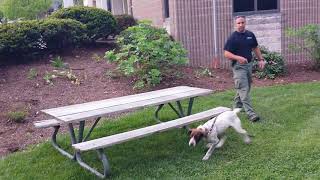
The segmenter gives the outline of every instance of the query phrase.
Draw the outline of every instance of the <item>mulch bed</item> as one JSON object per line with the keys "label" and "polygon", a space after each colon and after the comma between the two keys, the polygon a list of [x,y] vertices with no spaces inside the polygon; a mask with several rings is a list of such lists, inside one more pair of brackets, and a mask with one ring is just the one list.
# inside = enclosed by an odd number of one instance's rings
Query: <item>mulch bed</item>
{"label": "mulch bed", "polygon": [[[43,120],[47,118],[40,110],[54,107],[110,98],[169,87],[181,85],[185,85],[213,89],[217,91],[221,91],[233,88],[232,72],[228,70],[217,69],[213,70],[213,76],[198,76],[201,70],[188,67],[179,68],[178,71],[182,72],[182,77],[166,79],[161,85],[153,88],[138,91],[131,88],[133,84],[131,79],[123,77],[112,77],[106,71],[114,69],[114,65],[108,63],[102,59],[107,48],[96,47],[89,49],[78,49],[61,55],[64,62],[68,63],[73,73],[80,81],[80,85],[73,83],[66,77],[61,77],[53,79],[53,85],[46,84],[43,78],[46,72],[52,72],[54,69],[49,62],[54,56],[49,56],[39,61],[21,65],[0,65],[0,72],[0,157],[16,151],[22,150],[28,145],[40,142],[50,137],[51,133],[48,129],[43,130],[35,129],[33,125],[33,121]],[[267,86],[277,84],[284,84],[298,82],[320,81],[320,72],[315,71],[310,68],[310,64],[302,64],[294,66],[288,65],[288,74],[275,80],[263,79],[254,79],[254,86]],[[24,123],[16,123],[9,120],[6,113],[18,110],[26,110],[28,115]],[[33,79],[29,79],[28,75],[31,68],[35,69],[38,75]]]}

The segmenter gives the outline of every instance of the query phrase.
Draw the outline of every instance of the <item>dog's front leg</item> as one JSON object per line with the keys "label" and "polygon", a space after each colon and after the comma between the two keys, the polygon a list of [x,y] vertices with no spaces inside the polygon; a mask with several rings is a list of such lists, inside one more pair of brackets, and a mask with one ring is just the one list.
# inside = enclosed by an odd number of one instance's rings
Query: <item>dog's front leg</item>
{"label": "dog's front leg", "polygon": [[217,143],[213,144],[215,143],[210,143],[211,146],[209,148],[205,155],[205,156],[201,159],[205,161],[209,159],[213,152],[215,148]]}

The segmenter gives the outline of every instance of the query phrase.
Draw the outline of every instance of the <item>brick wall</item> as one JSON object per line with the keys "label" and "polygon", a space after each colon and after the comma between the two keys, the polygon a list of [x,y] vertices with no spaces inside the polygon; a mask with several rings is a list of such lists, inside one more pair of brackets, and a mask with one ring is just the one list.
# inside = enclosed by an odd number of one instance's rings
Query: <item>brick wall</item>
{"label": "brick wall", "polygon": [[281,0],[280,5],[282,17],[281,30],[282,28],[282,53],[286,59],[287,63],[299,63],[310,60],[305,53],[301,52],[293,51],[288,48],[289,44],[302,43],[299,40],[286,37],[285,31],[288,27],[297,28],[301,27],[307,24],[320,24],[320,0]]}
{"label": "brick wall", "polygon": [[[213,0],[176,0],[176,28],[177,30],[176,39],[180,40],[189,53],[190,65],[195,66],[211,67],[216,66],[224,68],[229,66],[230,62],[224,59],[223,54],[223,47],[225,41],[233,29],[232,20],[232,14],[231,10],[232,4],[232,0],[216,0],[216,16],[214,20],[213,12]],[[216,18],[216,27],[214,27],[214,21]],[[216,30],[216,40],[215,38],[215,28]]]}
{"label": "brick wall", "polygon": [[232,12],[232,0],[216,0],[217,2],[217,10],[216,8],[217,14],[217,29],[218,33],[217,40],[218,54],[216,55],[218,58],[218,67],[223,68],[229,68],[231,63],[230,64],[230,60],[225,59],[224,56],[224,45],[227,39],[234,30],[234,22]]}
{"label": "brick wall", "polygon": [[[170,12],[170,18],[164,19],[163,15],[162,0],[132,0],[134,18],[141,19],[148,19],[152,20],[153,24],[157,26],[166,28],[171,35],[177,40],[181,42],[188,51],[188,58],[189,56],[191,66],[197,66],[212,67],[214,57],[217,57],[219,66],[224,67],[229,66],[229,61],[226,61],[223,57],[223,47],[226,39],[232,30],[232,19],[231,4],[232,0],[216,0],[216,2],[217,38],[215,42],[214,38],[213,7],[212,0],[170,0],[169,8]],[[217,51],[215,54],[215,44]]]}
{"label": "brick wall", "polygon": [[[165,27],[176,40],[179,40],[188,51],[191,66],[202,66],[211,67],[215,64],[219,67],[224,68],[230,67],[230,61],[223,58],[223,50],[224,44],[230,33],[234,31],[234,25],[232,9],[232,0],[216,0],[216,18],[213,17],[213,0],[170,0],[170,19],[164,19],[163,15],[162,0],[133,0],[133,15],[139,19],[151,19],[156,26]],[[299,27],[311,23],[320,23],[320,1],[316,0],[280,0],[280,13],[262,14],[248,16],[248,23],[247,28],[255,33],[260,44],[266,46],[271,50],[281,52],[288,63],[298,63],[307,60],[305,53],[293,52],[288,49],[288,45],[299,41],[290,39],[285,36],[285,30],[289,27]],[[216,27],[214,27],[213,19],[216,19]],[[216,39],[214,39],[214,29],[216,29]],[[212,59],[217,59],[214,63]]]}
{"label": "brick wall", "polygon": [[162,0],[133,0],[132,2],[133,16],[138,19],[140,20],[143,19],[147,19],[152,20],[153,24],[157,26],[162,27],[164,22],[163,11],[162,4]]}
{"label": "brick wall", "polygon": [[280,54],[281,50],[281,14],[279,13],[271,13],[269,14],[265,14],[251,15],[246,17],[247,21],[247,29],[251,31],[256,35],[259,45],[262,45],[268,48],[269,50],[279,52]]}
{"label": "brick wall", "polygon": [[212,0],[204,0],[200,1],[194,0],[176,0],[176,23],[177,33],[175,38],[183,43],[184,47],[188,50],[188,54],[190,61],[190,65],[195,66],[205,66],[210,65],[213,57],[213,53],[212,28],[213,25],[212,20]]}
{"label": "brick wall", "polygon": [[[212,59],[216,57],[219,67],[223,68],[227,68],[230,66],[230,62],[223,57],[223,47],[227,38],[234,29],[234,24],[232,10],[232,0],[216,0],[216,18],[217,22],[216,27],[217,33],[217,37],[215,40],[213,35],[214,31],[213,21],[214,19],[212,15],[213,11],[211,0],[204,0],[200,1],[194,0],[176,0],[176,39],[180,40],[189,52],[190,65],[195,66],[207,66],[211,67],[213,64]],[[299,63],[309,60],[305,53],[296,51],[294,52],[288,48],[289,44],[301,42],[300,40],[287,38],[284,31],[289,27],[295,27],[297,28],[307,24],[314,23],[320,24],[320,0],[280,0],[280,12],[278,13],[259,14],[247,16],[248,20],[247,28],[255,33],[260,44],[266,46],[271,50],[281,52],[287,63]],[[215,54],[215,44],[218,51]]]}

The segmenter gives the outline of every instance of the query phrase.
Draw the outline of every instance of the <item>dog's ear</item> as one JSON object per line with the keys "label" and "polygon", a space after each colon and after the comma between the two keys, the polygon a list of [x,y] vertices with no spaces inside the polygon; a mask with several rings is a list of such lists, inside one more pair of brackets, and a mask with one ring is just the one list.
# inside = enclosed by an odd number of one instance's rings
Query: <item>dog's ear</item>
{"label": "dog's ear", "polygon": [[208,130],[203,128],[201,128],[200,131],[202,134],[202,135],[206,137],[208,134]]}

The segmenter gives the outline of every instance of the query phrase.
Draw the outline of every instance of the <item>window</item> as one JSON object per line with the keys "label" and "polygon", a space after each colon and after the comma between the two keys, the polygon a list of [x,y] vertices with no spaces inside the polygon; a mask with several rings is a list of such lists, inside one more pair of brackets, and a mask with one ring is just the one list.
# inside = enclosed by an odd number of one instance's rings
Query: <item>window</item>
{"label": "window", "polygon": [[261,10],[270,10],[279,9],[277,8],[278,6],[277,0],[258,0],[257,3],[258,1],[257,5],[257,9],[258,11]]}
{"label": "window", "polygon": [[112,11],[112,7],[111,0],[107,0],[107,9],[110,13]]}
{"label": "window", "polygon": [[237,14],[248,13],[271,12],[273,12],[278,11],[279,7],[279,0],[233,0],[233,12]]}
{"label": "window", "polygon": [[234,0],[234,12],[241,12],[254,11],[254,0]]}
{"label": "window", "polygon": [[169,0],[163,0],[164,12],[164,16],[165,18],[169,18],[170,17],[169,10]]}

